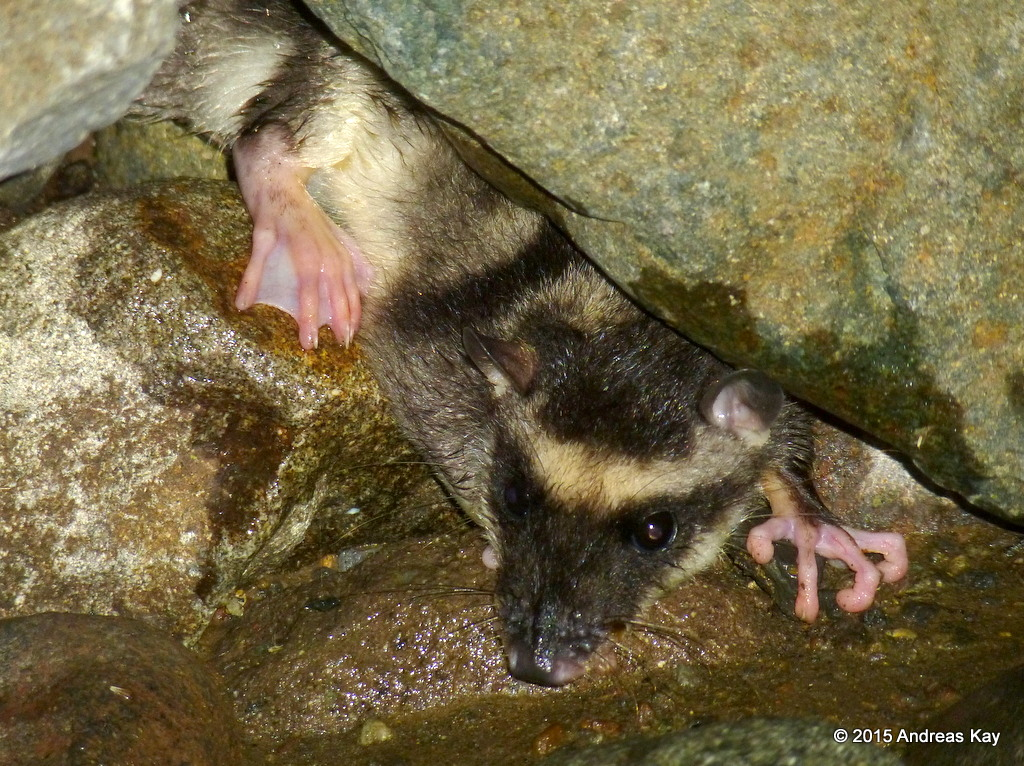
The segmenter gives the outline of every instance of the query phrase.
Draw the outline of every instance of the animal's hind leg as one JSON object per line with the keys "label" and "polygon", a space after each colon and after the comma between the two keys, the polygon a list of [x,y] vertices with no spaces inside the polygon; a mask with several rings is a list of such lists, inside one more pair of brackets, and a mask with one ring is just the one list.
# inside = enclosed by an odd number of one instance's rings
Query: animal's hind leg
{"label": "animal's hind leg", "polygon": [[234,146],[233,157],[239,185],[254,225],[251,258],[236,295],[236,306],[243,310],[258,302],[279,307],[298,321],[300,342],[304,349],[316,348],[320,326],[328,323],[340,343],[348,344],[359,327],[361,312],[361,293],[365,293],[369,282],[370,269],[352,238],[332,221],[308,193],[305,184],[313,170],[301,166],[291,145],[291,136],[283,125],[271,123],[240,138]]}

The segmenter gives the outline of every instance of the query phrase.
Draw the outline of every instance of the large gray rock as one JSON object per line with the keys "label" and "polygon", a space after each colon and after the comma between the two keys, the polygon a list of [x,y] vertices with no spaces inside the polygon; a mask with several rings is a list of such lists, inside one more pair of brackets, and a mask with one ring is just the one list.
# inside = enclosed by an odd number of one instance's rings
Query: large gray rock
{"label": "large gray rock", "polygon": [[1024,432],[1024,270],[1018,245],[1024,225],[1022,109],[1024,6],[994,2],[818,3],[747,0],[737,3],[619,3],[602,0],[538,0],[514,4],[453,0],[427,4],[373,0],[310,0],[340,36],[380,63],[416,96],[468,128],[559,198],[591,218],[554,210],[578,242],[639,300],[731,361],[766,368],[792,390],[905,451],[938,483],[1009,519],[1024,519]]}
{"label": "large gray rock", "polygon": [[14,0],[0,5],[0,180],[46,162],[79,144],[89,133],[118,119],[148,82],[172,46],[177,25],[177,0],[134,0],[112,3],[70,2],[66,0]]}
{"label": "large gray rock", "polygon": [[50,610],[145,616],[178,633],[195,638],[216,606],[241,582],[297,556],[306,560],[343,545],[399,539],[454,512],[398,432],[357,350],[326,343],[316,355],[299,351],[291,318],[265,306],[244,314],[233,309],[232,296],[248,252],[251,226],[232,184],[194,181],[191,185],[158,185],[126,194],[94,194],[46,211],[0,236],[0,617]]}

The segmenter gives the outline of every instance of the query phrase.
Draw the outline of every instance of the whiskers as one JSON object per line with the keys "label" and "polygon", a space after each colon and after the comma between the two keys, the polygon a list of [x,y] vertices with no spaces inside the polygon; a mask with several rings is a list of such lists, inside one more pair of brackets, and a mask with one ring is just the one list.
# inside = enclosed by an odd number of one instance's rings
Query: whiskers
{"label": "whiskers", "polygon": [[427,586],[409,590],[413,592],[412,601],[424,600],[434,598],[447,598],[461,596],[487,598],[492,605],[495,594],[493,589],[482,588],[473,586],[439,585],[435,586]]}
{"label": "whiskers", "polygon": [[[679,623],[679,617],[656,601],[643,611],[641,616],[618,617],[612,621],[624,629],[609,635],[617,648],[632,658],[639,658],[641,665],[651,658],[668,652],[669,656],[678,658],[682,661],[690,661],[696,657],[707,657],[707,648],[682,629]],[[651,612],[660,612],[664,619],[657,619],[658,615]]]}
{"label": "whiskers", "polygon": [[738,554],[742,556],[747,556],[746,542],[749,531],[759,524],[772,518],[773,514],[768,506],[764,505],[753,512],[744,516],[743,519],[726,539],[721,549],[719,558],[731,560],[734,555]]}
{"label": "whiskers", "polygon": [[337,593],[336,597],[343,599],[359,596],[389,596],[394,597],[396,601],[413,603],[438,599],[448,599],[458,597],[469,597],[487,600],[488,607],[493,606],[494,594],[493,589],[479,587],[442,584],[418,586],[413,585],[389,588],[361,588],[357,591],[348,591]]}
{"label": "whiskers", "polygon": [[440,470],[442,464],[421,460],[387,460],[374,462],[340,466],[335,469],[335,472],[340,474],[345,472],[361,470],[373,468],[383,468],[393,466],[425,466],[435,471]]}
{"label": "whiskers", "polygon": [[[648,729],[654,720],[673,717],[688,704],[690,690],[695,683],[708,683],[711,679],[711,670],[707,663],[708,651],[693,637],[669,622],[638,617],[616,619],[619,629],[609,634],[602,649],[598,650],[590,664],[591,673],[608,672],[607,682],[615,695],[632,708],[633,725],[639,732]],[[665,611],[666,620],[677,622],[675,615]]]}
{"label": "whiskers", "polygon": [[356,539],[372,525],[386,523],[390,520],[404,514],[411,514],[420,515],[424,512],[431,514],[442,508],[452,510],[453,518],[450,523],[451,531],[461,531],[473,526],[472,521],[460,514],[456,515],[455,509],[443,500],[414,504],[402,504],[380,511],[368,511],[361,520],[348,526],[338,538],[338,543],[344,543],[352,539]]}
{"label": "whiskers", "polygon": [[608,641],[624,661],[631,667],[638,670],[649,669],[652,676],[656,676],[666,668],[697,665],[705,666],[708,661],[715,659],[715,650],[682,628],[679,615],[658,602],[654,602],[641,616],[621,617],[614,621],[621,629],[609,634]]}
{"label": "whiskers", "polygon": [[630,619],[624,623],[629,628],[638,633],[668,643],[674,648],[688,655],[696,645],[696,641],[679,629],[664,624],[635,619]]}
{"label": "whiskers", "polygon": [[[439,584],[395,591],[408,596],[409,603],[413,603],[440,600],[447,602],[445,609],[444,634],[458,636],[464,641],[474,634],[485,641],[498,656],[503,656],[502,626],[498,613],[494,589],[469,586]],[[453,605],[451,601],[462,601],[460,605]]]}
{"label": "whiskers", "polygon": [[479,612],[483,614],[478,618],[460,622],[453,620],[449,623],[450,627],[462,629],[470,629],[497,623],[498,619],[496,608],[495,593],[493,589],[470,586],[439,584],[433,585],[360,590],[360,595],[390,596],[400,603],[412,604],[435,601],[451,602],[455,600],[467,599],[457,606],[446,606],[445,613],[452,618]]}

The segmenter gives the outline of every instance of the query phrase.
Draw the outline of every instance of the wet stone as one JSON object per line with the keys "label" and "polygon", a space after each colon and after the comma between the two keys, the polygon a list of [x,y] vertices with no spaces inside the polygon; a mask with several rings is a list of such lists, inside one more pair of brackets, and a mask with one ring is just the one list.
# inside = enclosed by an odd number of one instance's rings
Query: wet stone
{"label": "wet stone", "polygon": [[[947,510],[936,522],[946,532],[911,536],[911,571],[906,583],[883,589],[875,606],[865,615],[839,615],[810,626],[785,617],[769,598],[735,570],[720,563],[652,604],[627,631],[613,635],[613,650],[583,678],[562,690],[541,690],[509,679],[491,604],[492,573],[481,565],[482,543],[472,529],[459,537],[383,545],[345,571],[314,566],[255,583],[247,592],[242,616],[226,618],[208,632],[204,646],[236,695],[236,712],[252,740],[284,764],[354,763],[528,763],[545,753],[560,763],[607,763],[611,753],[635,753],[657,741],[687,763],[728,751],[775,764],[786,753],[824,762],[847,756],[854,762],[892,764],[899,747],[831,750],[833,727],[918,729],[982,677],[997,673],[1022,651],[1024,579],[1000,578],[997,597],[978,600],[975,589],[945,581],[939,574],[951,552],[968,545],[975,571],[1000,571],[1020,537]],[[393,737],[366,744],[366,721],[384,720]],[[744,722],[751,717],[801,718],[801,723]],[[588,750],[598,743],[621,744],[621,748]]]}
{"label": "wet stone", "polygon": [[216,664],[234,692],[239,717],[259,739],[272,742],[322,733],[342,733],[363,725],[367,719],[388,719],[393,714],[453,704],[460,699],[507,691],[529,692],[530,688],[509,679],[493,617],[489,573],[481,563],[482,545],[474,532],[458,540],[440,539],[389,546],[346,572],[316,567],[251,587],[244,615],[221,626],[216,643],[207,637]]}
{"label": "wet stone", "polygon": [[265,306],[242,315],[231,303],[248,251],[252,227],[232,184],[193,182],[152,186],[121,193],[92,193],[47,210],[0,235],[0,615],[13,616],[48,610],[148,616],[181,636],[196,637],[213,611],[245,580],[293,561],[309,562],[326,548],[377,542],[443,526],[455,517],[450,505],[396,428],[358,350],[326,342],[312,355],[298,349],[291,319]]}
{"label": "wet stone", "polygon": [[72,614],[49,613],[0,621],[0,761],[8,766],[38,766],[42,764],[190,764],[194,766],[249,766],[239,729],[219,679],[192,653],[167,636],[139,621]]}

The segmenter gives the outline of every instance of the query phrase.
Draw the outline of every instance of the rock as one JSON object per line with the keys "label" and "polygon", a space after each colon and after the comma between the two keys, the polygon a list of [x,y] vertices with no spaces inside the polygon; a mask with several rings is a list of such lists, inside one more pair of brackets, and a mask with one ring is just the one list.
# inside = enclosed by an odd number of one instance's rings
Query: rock
{"label": "rock", "polygon": [[394,714],[444,706],[498,692],[529,693],[539,691],[510,678],[494,629],[490,575],[481,562],[482,544],[477,530],[456,540],[443,539],[392,545],[366,558],[349,570],[318,568],[277,581],[271,579],[251,589],[243,618],[231,621],[210,656],[234,693],[238,714],[248,732],[258,741],[275,743],[349,731],[370,720],[385,719]]}
{"label": "rock", "polygon": [[125,188],[146,182],[179,178],[201,178],[228,179],[228,160],[224,154],[196,136],[172,123],[146,123],[131,119],[125,119],[96,133],[96,157],[101,182],[112,188]]}
{"label": "rock", "polygon": [[359,736],[359,743],[362,745],[371,745],[389,741],[394,737],[393,731],[388,727],[386,723],[378,719],[371,719],[364,722],[360,729]]}
{"label": "rock", "polygon": [[176,633],[195,637],[213,610],[240,582],[292,559],[308,561],[342,546],[396,539],[449,523],[455,512],[399,434],[357,350],[324,343],[315,355],[299,351],[291,318],[264,306],[242,315],[232,307],[232,296],[249,249],[250,224],[233,187],[227,183],[195,182],[191,186],[162,185],[126,194],[92,194],[46,212],[0,235],[0,614],[7,616],[54,610],[149,616]]}
{"label": "rock", "polygon": [[59,0],[16,0],[0,5],[0,29],[4,30],[0,46],[0,57],[5,75],[0,81],[0,180],[52,160],[77,145],[93,130],[109,124],[122,115],[152,77],[164,56],[172,49],[177,23],[177,0],[137,0],[115,3],[70,3]]}
{"label": "rock", "polygon": [[243,756],[241,736],[220,682],[191,652],[159,632],[138,621],[85,615],[52,613],[0,621],[0,721],[0,761],[11,766],[35,766],[39,764],[183,764],[221,766],[249,763]]}
{"label": "rock", "polygon": [[[457,536],[390,544],[361,557],[351,568],[313,568],[257,582],[246,593],[244,615],[229,619],[207,637],[210,656],[236,697],[237,713],[252,738],[273,749],[289,741],[336,736],[380,719],[400,721],[420,711],[439,717],[467,705],[479,708],[526,696],[541,705],[548,691],[510,678],[501,642],[501,625],[493,617],[493,572],[482,565],[483,540],[476,529]],[[633,628],[619,633],[591,664],[587,677],[572,683],[572,695],[597,696],[602,689],[627,687],[648,674],[699,675],[769,650],[776,641],[785,646],[799,640],[803,626],[766,608],[764,596],[719,566],[678,587],[639,617]]]}
{"label": "rock", "polygon": [[348,42],[380,63],[413,94],[469,130],[584,217],[547,207],[610,275],[652,310],[733,362],[765,369],[796,393],[907,453],[934,481],[1008,520],[1024,520],[1024,459],[1020,451],[1024,405],[1024,278],[1019,245],[1024,219],[1019,84],[1024,81],[1024,53],[1018,34],[1024,8],[986,0],[966,6],[947,0],[885,6],[861,2],[838,6],[756,0],[730,4],[538,0],[510,5],[471,0],[445,0],[424,8],[399,2],[310,0],[310,5]]}
{"label": "rock", "polygon": [[783,763],[825,763],[850,766],[898,766],[901,762],[897,756],[872,745],[837,742],[835,738],[836,727],[825,723],[780,719],[774,720],[754,718],[735,722],[711,724],[656,737],[639,737],[618,743],[596,746],[573,753],[556,753],[541,761],[545,766],[626,766],[639,763],[662,764],[691,764],[695,766],[715,766],[740,763],[750,766],[772,766]]}
{"label": "rock", "polygon": [[[203,638],[206,650],[234,693],[237,714],[251,739],[283,762],[519,763],[541,754],[627,737],[624,759],[639,752],[632,736],[677,731],[691,757],[665,755],[669,763],[701,763],[693,753],[712,758],[720,746],[732,756],[745,750],[769,763],[784,762],[780,753],[807,756],[794,762],[831,763],[834,756],[893,762],[888,754],[873,749],[833,750],[831,725],[768,722],[690,729],[699,722],[780,717],[838,721],[866,729],[912,730],[950,700],[948,689],[1000,671],[1021,652],[1021,617],[1006,605],[1021,602],[1024,585],[1016,573],[1022,562],[1020,537],[943,506],[942,533],[911,536],[911,572],[905,584],[882,587],[876,606],[863,615],[845,614],[810,625],[783,618],[762,594],[724,565],[705,571],[655,602],[626,630],[612,635],[613,652],[605,652],[586,676],[560,692],[532,688],[509,678],[491,605],[494,573],[482,567],[479,531],[470,529],[458,536],[346,551],[347,566],[315,567],[259,580],[239,596],[244,608],[223,619]],[[381,720],[393,736],[366,742]],[[616,763],[605,755],[621,752],[595,750],[589,762]],[[657,744],[663,753],[680,746],[673,736]]]}
{"label": "rock", "polygon": [[94,143],[87,140],[61,158],[0,182],[0,233],[31,216],[59,202],[79,196],[91,190],[95,184]]}
{"label": "rock", "polygon": [[[993,680],[972,691],[950,708],[925,723],[918,732],[924,735],[920,741],[909,744],[905,750],[905,762],[911,766],[1009,766],[1024,762],[1024,725],[1021,715],[1024,693],[1024,666],[1018,666],[1003,673]],[[928,740],[926,732],[933,735]]]}
{"label": "rock", "polygon": [[919,472],[912,471],[890,451],[879,449],[823,421],[815,423],[815,456],[812,473],[814,485],[819,495],[832,512],[847,524],[875,530],[894,529],[908,536],[929,531],[939,531],[943,525],[970,523],[971,518],[950,496],[924,480]]}

